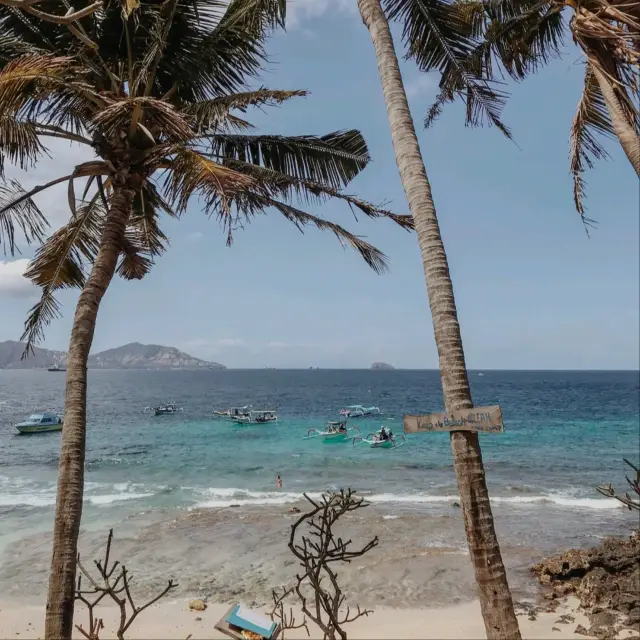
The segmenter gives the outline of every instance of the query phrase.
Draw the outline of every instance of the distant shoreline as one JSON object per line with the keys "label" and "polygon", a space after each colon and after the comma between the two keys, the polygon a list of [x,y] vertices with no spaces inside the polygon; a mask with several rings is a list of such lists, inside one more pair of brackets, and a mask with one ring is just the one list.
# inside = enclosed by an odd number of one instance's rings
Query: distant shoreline
{"label": "distant shoreline", "polygon": [[[345,371],[370,372],[374,374],[384,373],[383,374],[403,372],[429,372],[440,373],[438,368],[410,368],[396,367],[392,370],[373,370],[369,367],[356,368],[348,367],[330,367],[324,368],[320,367],[312,369],[304,367],[297,368],[293,367],[231,367],[227,366],[223,368],[213,367],[173,368],[169,367],[89,367],[89,371],[133,371],[174,372],[178,371],[231,372],[243,371],[282,372],[291,371],[316,373],[320,371]],[[636,373],[640,375],[640,369],[499,369],[484,368],[480,369],[467,369],[468,373],[472,374],[483,373],[550,373],[554,374],[561,373]],[[47,367],[0,367],[0,371],[47,371]]]}

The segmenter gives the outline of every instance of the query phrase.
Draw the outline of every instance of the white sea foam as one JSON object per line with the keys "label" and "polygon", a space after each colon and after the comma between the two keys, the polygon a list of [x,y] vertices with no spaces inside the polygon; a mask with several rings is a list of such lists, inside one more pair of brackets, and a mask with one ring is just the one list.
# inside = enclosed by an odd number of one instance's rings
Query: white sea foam
{"label": "white sea foam", "polygon": [[92,496],[85,497],[85,500],[94,505],[105,505],[120,501],[141,499],[155,495],[154,493],[118,493],[116,494],[112,494]]}

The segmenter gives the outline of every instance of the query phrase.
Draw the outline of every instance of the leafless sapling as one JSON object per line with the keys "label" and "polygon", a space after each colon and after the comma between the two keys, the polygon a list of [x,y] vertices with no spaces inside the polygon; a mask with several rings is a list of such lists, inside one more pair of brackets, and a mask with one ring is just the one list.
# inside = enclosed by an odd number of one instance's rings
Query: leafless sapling
{"label": "leafless sapling", "polygon": [[[355,611],[345,605],[346,598],[339,584],[337,573],[333,567],[338,563],[349,563],[354,559],[364,555],[378,545],[377,535],[358,550],[351,549],[352,540],[344,540],[334,532],[334,527],[344,515],[369,505],[362,498],[356,497],[351,489],[323,495],[320,500],[315,500],[304,494],[312,508],[300,516],[292,526],[288,546],[302,567],[302,572],[297,574],[294,586],[278,594],[274,591],[274,610],[271,617],[280,619],[283,630],[305,627],[308,634],[307,617],[322,631],[324,640],[346,640],[347,635],[342,626],[373,612],[357,606]],[[296,623],[292,612],[285,616],[283,600],[293,592],[299,599],[304,616],[303,623]],[[303,525],[309,526],[307,534],[300,532]]]}
{"label": "leafless sapling", "polygon": [[[116,634],[118,640],[123,640],[125,633],[140,613],[150,606],[158,601],[178,585],[173,580],[169,580],[167,585],[161,593],[141,606],[136,605],[131,594],[129,574],[125,566],[116,561],[110,564],[110,556],[114,530],[110,530],[103,560],[93,560],[100,578],[94,579],[82,564],[78,554],[77,563],[79,571],[75,599],[85,604],[89,614],[89,630],[84,629],[82,625],[75,625],[79,632],[88,640],[99,640],[99,633],[104,627],[102,618],[96,616],[95,609],[104,598],[108,597],[118,606],[120,614],[119,625]],[[88,581],[91,587],[83,590],[82,581],[83,575]]]}
{"label": "leafless sapling", "polygon": [[597,487],[597,491],[603,495],[614,498],[627,506],[629,510],[633,510],[640,511],[640,469],[628,460],[624,458],[624,462],[634,470],[635,474],[635,478],[633,479],[626,475],[626,480],[635,496],[627,492],[624,496],[616,493],[614,488],[611,483]]}

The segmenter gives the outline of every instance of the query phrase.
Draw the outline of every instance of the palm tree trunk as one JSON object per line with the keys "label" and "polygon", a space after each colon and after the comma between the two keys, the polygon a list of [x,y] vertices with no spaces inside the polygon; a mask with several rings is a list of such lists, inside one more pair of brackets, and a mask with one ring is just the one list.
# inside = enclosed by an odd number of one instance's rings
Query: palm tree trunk
{"label": "palm tree trunk", "polygon": [[45,639],[50,640],[70,640],[73,626],[74,601],[77,549],[83,502],[86,423],[87,363],[92,344],[99,306],[115,272],[120,251],[121,241],[129,215],[135,192],[127,187],[116,187],[110,204],[110,208],[101,239],[99,250],[90,275],[80,295],[76,308],[70,342],[67,367],[65,409],[59,466],[51,568],[48,591],[45,626]]}
{"label": "palm tree trunk", "polygon": [[602,70],[597,61],[593,61],[591,66],[598,82],[608,109],[614,131],[619,140],[621,145],[636,173],[640,178],[640,138],[636,129],[629,120],[616,93],[613,83]]}
{"label": "palm tree trunk", "polygon": [[[411,213],[414,219],[423,262],[439,360],[445,407],[448,412],[473,407],[454,296],[446,255],[440,232],[430,187],[407,100],[388,22],[378,0],[357,0],[361,15],[373,40],[391,131],[396,160]],[[478,437],[476,433],[452,432],[451,443],[469,549],[479,590],[481,607],[488,639],[519,640],[520,632],[494,526]]]}

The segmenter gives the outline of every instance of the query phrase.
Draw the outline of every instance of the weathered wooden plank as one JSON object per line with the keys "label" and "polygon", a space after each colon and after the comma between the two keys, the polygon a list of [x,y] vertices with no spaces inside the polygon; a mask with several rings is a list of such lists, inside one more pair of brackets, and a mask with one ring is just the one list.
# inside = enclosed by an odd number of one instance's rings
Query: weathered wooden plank
{"label": "weathered wooden plank", "polygon": [[467,431],[477,432],[498,433],[504,432],[504,428],[501,409],[499,405],[477,407],[457,411],[450,413],[442,412],[422,416],[410,415],[404,415],[404,433]]}

